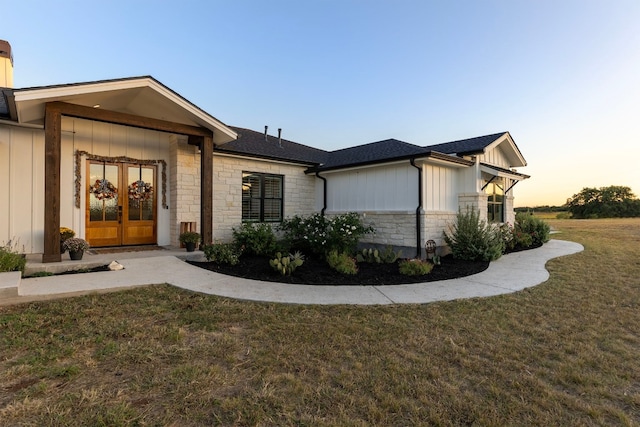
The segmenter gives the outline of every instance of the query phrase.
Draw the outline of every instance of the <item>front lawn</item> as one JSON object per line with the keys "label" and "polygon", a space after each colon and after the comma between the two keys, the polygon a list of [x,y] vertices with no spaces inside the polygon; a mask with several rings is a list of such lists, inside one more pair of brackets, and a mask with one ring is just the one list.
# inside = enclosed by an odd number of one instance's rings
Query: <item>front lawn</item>
{"label": "front lawn", "polygon": [[188,292],[163,285],[110,294],[88,296],[0,308],[0,425],[348,425],[638,425],[640,421],[640,244],[640,219],[616,220],[549,220],[550,224],[563,233],[552,237],[577,241],[585,246],[584,252],[550,261],[547,266],[551,274],[549,281],[529,290],[495,297],[418,305],[372,306],[312,306],[246,302]]}

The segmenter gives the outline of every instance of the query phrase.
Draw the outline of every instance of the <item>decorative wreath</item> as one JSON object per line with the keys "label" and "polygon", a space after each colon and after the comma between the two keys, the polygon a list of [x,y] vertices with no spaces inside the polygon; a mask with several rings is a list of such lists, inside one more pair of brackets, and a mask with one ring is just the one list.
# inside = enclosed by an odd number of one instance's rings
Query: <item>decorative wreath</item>
{"label": "decorative wreath", "polygon": [[99,200],[109,200],[117,197],[118,190],[113,184],[106,179],[97,179],[89,191]]}
{"label": "decorative wreath", "polygon": [[128,186],[128,195],[129,199],[141,201],[145,201],[151,198],[153,194],[153,186],[149,183],[145,183],[142,179],[134,182]]}

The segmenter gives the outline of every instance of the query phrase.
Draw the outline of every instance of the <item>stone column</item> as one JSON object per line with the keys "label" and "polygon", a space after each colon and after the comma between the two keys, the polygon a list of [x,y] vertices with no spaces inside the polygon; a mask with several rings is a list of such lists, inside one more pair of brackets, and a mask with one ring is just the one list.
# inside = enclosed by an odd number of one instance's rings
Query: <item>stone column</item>
{"label": "stone column", "polygon": [[170,175],[169,190],[172,196],[170,206],[170,243],[175,246],[179,245],[180,222],[193,222],[200,223],[200,155],[197,151],[197,147],[187,144],[187,136],[173,135],[170,140],[169,157],[169,165]]}

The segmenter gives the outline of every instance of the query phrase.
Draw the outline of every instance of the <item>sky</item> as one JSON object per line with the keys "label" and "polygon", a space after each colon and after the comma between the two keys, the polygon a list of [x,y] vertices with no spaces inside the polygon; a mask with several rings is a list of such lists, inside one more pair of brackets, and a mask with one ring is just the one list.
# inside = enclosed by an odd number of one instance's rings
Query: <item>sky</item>
{"label": "sky", "polygon": [[532,176],[514,187],[515,206],[561,205],[585,187],[628,186],[640,197],[640,0],[291,0],[167,1],[159,0],[59,1],[0,0],[0,38],[11,43],[14,59],[14,88],[150,75],[225,124],[263,131],[266,124],[274,135],[280,127],[284,138],[328,151],[392,138],[422,146],[509,131],[528,163],[517,171]]}

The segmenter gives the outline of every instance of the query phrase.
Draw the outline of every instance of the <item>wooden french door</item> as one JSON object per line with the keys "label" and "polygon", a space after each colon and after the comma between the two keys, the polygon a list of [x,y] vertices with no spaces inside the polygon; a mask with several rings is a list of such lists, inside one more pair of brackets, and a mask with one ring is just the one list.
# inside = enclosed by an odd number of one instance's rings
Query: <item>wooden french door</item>
{"label": "wooden french door", "polygon": [[87,175],[86,238],[92,247],[111,246],[153,244],[157,243],[156,172],[156,165],[146,165],[127,163],[117,163],[101,162],[89,160],[87,164]]}

